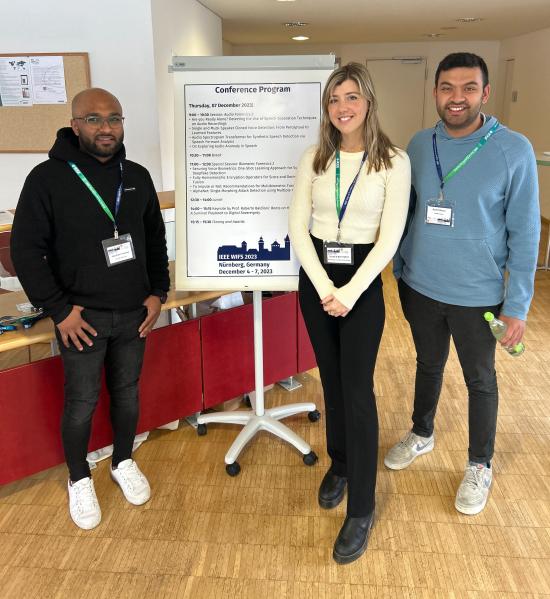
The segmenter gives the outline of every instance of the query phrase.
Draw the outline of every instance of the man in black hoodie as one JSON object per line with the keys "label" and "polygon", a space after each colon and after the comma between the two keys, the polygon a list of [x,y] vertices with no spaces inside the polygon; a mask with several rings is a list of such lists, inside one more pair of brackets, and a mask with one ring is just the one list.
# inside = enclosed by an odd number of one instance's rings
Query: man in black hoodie
{"label": "man in black hoodie", "polygon": [[111,400],[110,409],[114,440],[111,475],[121,488],[127,500],[136,505],[144,504],[151,497],[148,481],[131,458],[138,417],[138,385],[147,335],[155,323],[169,287],[168,264],[164,226],[155,190],[148,170],[125,158],[122,108],[116,97],[104,90],[96,88],[82,91],[73,99],[71,127],[61,129],[47,160],[33,169],[27,178],[18,203],[11,236],[12,259],[18,276],[31,302],[54,320],[65,374],[65,399],[61,430],[64,449],[69,472],[68,491],[71,518],[80,527],[88,530],[100,524],[101,514],[86,458],[92,418],[99,396],[103,365]]}

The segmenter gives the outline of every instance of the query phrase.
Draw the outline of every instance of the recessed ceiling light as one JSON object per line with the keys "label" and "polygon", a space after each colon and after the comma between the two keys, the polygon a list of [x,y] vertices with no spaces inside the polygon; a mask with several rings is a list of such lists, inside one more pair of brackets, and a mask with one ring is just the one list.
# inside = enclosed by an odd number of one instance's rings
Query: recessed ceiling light
{"label": "recessed ceiling light", "polygon": [[439,33],[426,33],[421,35],[424,37],[433,38],[437,38],[442,36],[445,34]]}
{"label": "recessed ceiling light", "polygon": [[304,41],[309,40],[309,37],[305,36],[295,36],[291,38],[296,41]]}
{"label": "recessed ceiling light", "polygon": [[276,0],[279,2],[293,2],[296,0]]}
{"label": "recessed ceiling light", "polygon": [[295,22],[289,22],[283,23],[284,26],[290,28],[299,27],[303,27],[309,25],[309,23],[297,21]]}
{"label": "recessed ceiling light", "polygon": [[477,17],[464,17],[456,19],[457,22],[466,23],[478,22],[484,20],[483,18]]}

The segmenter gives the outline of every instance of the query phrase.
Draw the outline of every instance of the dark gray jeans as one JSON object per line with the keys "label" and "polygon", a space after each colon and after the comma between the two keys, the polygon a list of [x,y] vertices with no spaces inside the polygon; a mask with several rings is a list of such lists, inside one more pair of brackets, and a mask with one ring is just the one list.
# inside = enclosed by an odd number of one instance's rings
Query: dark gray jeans
{"label": "dark gray jeans", "polygon": [[498,404],[498,391],[495,367],[495,355],[496,341],[483,317],[484,312],[489,311],[498,314],[501,306],[467,307],[443,303],[420,294],[400,279],[398,283],[400,299],[404,314],[410,325],[417,354],[417,363],[413,417],[413,433],[426,437],[433,435],[435,417],[442,384],[444,368],[448,357],[451,337],[452,335],[468,390],[469,450],[469,460],[476,463],[490,463],[494,452]]}
{"label": "dark gray jeans", "polygon": [[92,418],[99,398],[103,366],[105,366],[106,382],[110,397],[110,413],[114,436],[114,450],[112,461],[114,468],[120,462],[131,457],[139,414],[138,387],[146,341],[139,337],[138,329],[146,315],[145,306],[135,310],[123,311],[84,309],[81,316],[98,332],[91,348],[83,343],[83,351],[78,351],[71,342],[70,347],[65,349],[56,327],[56,333],[64,367],[65,381],[65,391],[64,408],[61,427],[63,446],[71,480],[75,482],[91,475],[86,458],[91,431]]}

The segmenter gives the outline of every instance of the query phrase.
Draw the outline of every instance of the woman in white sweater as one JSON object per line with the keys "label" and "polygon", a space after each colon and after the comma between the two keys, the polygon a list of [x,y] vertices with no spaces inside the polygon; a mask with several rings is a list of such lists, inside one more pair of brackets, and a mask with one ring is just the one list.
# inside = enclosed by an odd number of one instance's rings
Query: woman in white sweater
{"label": "woman in white sweater", "polygon": [[366,68],[358,63],[351,63],[333,72],[323,91],[320,143],[305,152],[299,164],[289,216],[289,227],[291,244],[301,264],[299,283],[300,305],[315,353],[323,387],[326,412],[327,450],[332,463],[319,488],[319,504],[327,509],[337,506],[348,492],[346,518],[335,542],[333,556],[337,563],[349,563],[360,557],[366,549],[374,518],[378,439],[378,420],[373,385],[374,368],[385,319],[381,272],[396,252],[406,221],[410,189],[410,164],[406,154],[395,147],[381,130],[377,115],[377,104],[371,79]]}

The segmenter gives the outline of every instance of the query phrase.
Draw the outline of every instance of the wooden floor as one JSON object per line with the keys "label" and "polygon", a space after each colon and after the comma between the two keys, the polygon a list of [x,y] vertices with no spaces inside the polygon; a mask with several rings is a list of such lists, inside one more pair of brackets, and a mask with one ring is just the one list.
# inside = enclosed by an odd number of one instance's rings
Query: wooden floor
{"label": "wooden floor", "polygon": [[[499,349],[497,362],[501,395],[492,492],[485,511],[474,517],[460,515],[454,508],[454,497],[467,457],[467,406],[465,388],[454,352],[449,361],[437,421],[435,450],[401,472],[386,471],[382,462],[384,452],[409,428],[415,360],[410,335],[397,303],[395,285],[386,274],[387,321],[377,369],[376,384],[380,423],[380,457],[377,493],[377,520],[366,555],[352,565],[338,567],[331,558],[332,546],[344,516],[343,506],[327,512],[317,507],[316,490],[328,464],[324,449],[323,420],[312,425],[303,415],[289,419],[290,426],[309,441],[321,458],[318,464],[308,468],[293,449],[262,433],[241,456],[242,474],[232,479],[225,473],[223,457],[238,428],[209,425],[208,436],[200,437],[185,423],[175,432],[155,431],[134,455],[151,482],[154,497],[139,509],[126,503],[109,477],[107,463],[101,463],[93,475],[104,516],[101,525],[91,532],[80,531],[69,519],[66,501],[66,470],[61,466],[0,489],[0,598],[71,598],[166,597],[244,599],[322,599],[470,597],[541,597],[550,594],[550,273],[537,273],[536,295],[525,339],[527,352],[517,360]],[[290,394],[277,386],[265,396],[269,405],[311,399],[322,409],[321,388],[314,374],[300,376],[303,388]]]}

